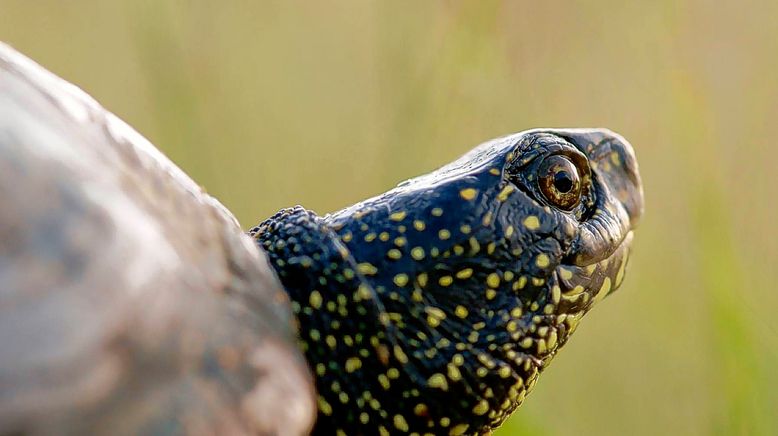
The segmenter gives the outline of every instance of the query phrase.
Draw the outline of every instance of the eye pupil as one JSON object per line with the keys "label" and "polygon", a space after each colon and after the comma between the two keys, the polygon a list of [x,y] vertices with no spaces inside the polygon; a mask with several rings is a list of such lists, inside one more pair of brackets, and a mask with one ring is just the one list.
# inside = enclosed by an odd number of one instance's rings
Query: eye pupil
{"label": "eye pupil", "polygon": [[[563,155],[551,155],[543,160],[538,169],[538,181],[540,189],[544,197],[552,205],[566,211],[574,209],[580,203],[582,192],[582,178],[579,167],[576,166],[571,159]],[[588,167],[582,167],[584,172]]]}
{"label": "eye pupil", "polygon": [[558,171],[554,176],[554,185],[560,193],[568,193],[573,188],[574,182],[571,177],[570,174],[565,171]]}

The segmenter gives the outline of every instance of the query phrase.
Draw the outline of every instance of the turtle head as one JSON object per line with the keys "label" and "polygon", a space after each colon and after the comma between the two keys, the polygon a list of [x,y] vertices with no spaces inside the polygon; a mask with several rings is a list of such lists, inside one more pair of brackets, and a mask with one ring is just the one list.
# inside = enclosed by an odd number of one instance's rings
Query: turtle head
{"label": "turtle head", "polygon": [[441,412],[452,422],[468,422],[470,430],[498,425],[522,401],[540,373],[578,325],[582,315],[621,284],[634,228],[643,210],[642,189],[635,157],[627,140],[605,129],[530,130],[484,143],[456,161],[426,175],[402,183],[393,190],[324,218],[338,233],[381,302],[394,331],[395,340],[410,359],[405,368],[430,396],[456,393]]}
{"label": "turtle head", "polygon": [[323,218],[299,207],[282,211],[250,231],[267,252],[293,302],[292,307],[301,327],[301,345],[316,375],[320,415],[316,427],[323,432],[384,433],[392,431],[452,434],[479,433],[499,425],[525,398],[539,374],[575,330],[582,315],[621,284],[635,226],[642,212],[642,190],[633,150],[623,138],[605,129],[531,130],[484,143],[456,161],[426,175],[402,183],[394,189]]}

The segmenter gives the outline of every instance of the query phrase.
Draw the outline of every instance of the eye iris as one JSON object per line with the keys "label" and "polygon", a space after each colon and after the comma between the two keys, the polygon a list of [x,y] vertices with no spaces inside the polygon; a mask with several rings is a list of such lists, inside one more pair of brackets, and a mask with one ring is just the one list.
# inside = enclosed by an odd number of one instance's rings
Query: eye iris
{"label": "eye iris", "polygon": [[576,165],[567,157],[563,155],[553,155],[546,158],[538,169],[538,179],[541,191],[547,200],[553,205],[561,209],[569,211],[573,209],[580,201],[582,190],[581,179]]}

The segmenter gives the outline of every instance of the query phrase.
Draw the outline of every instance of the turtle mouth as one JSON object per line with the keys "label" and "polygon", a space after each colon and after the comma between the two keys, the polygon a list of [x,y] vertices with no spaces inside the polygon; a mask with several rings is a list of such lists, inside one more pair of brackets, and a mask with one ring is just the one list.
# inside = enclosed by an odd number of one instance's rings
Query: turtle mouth
{"label": "turtle mouth", "polygon": [[561,292],[561,301],[567,303],[560,307],[562,312],[573,312],[579,310],[586,310],[595,303],[600,301],[620,287],[623,281],[626,267],[630,254],[633,237],[633,232],[629,230],[609,256],[601,260],[585,265],[563,264],[558,267],[556,271]]}

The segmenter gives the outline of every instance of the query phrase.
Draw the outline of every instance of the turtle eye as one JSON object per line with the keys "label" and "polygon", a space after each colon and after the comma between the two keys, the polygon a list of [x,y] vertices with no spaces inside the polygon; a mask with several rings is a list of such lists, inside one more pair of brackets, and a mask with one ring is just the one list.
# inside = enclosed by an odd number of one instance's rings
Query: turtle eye
{"label": "turtle eye", "polygon": [[581,199],[582,187],[581,178],[578,170],[575,164],[565,156],[561,155],[553,155],[544,159],[538,169],[538,181],[541,191],[547,200],[554,206],[566,211],[570,211],[577,206]]}

